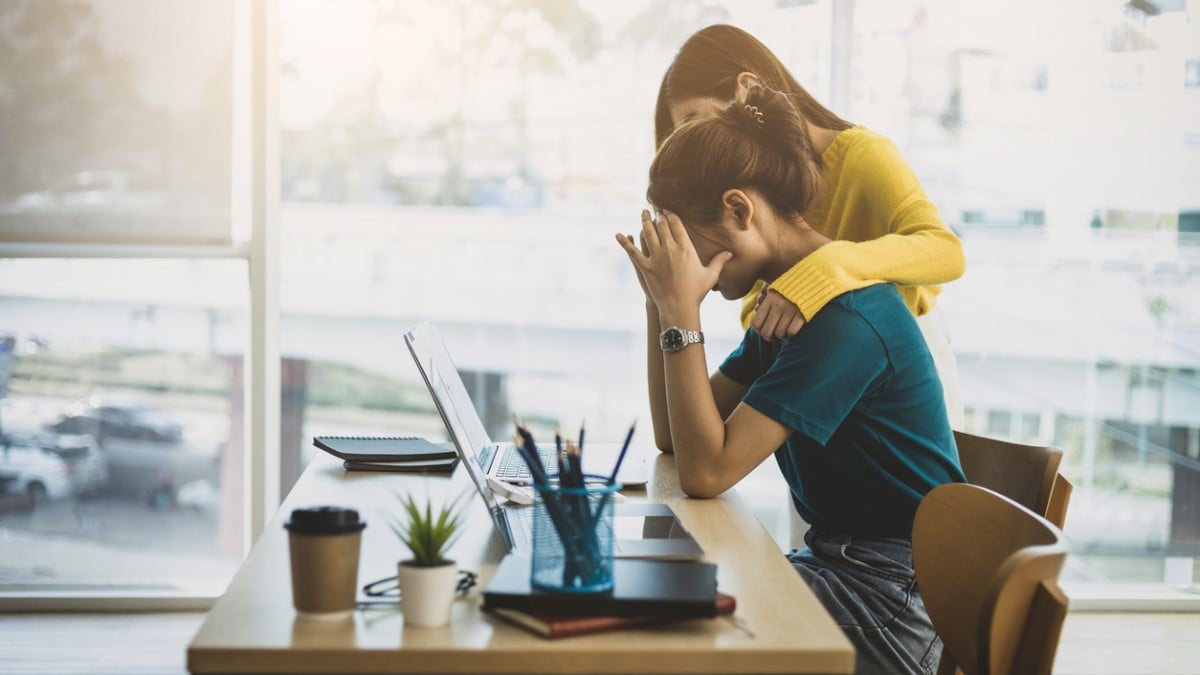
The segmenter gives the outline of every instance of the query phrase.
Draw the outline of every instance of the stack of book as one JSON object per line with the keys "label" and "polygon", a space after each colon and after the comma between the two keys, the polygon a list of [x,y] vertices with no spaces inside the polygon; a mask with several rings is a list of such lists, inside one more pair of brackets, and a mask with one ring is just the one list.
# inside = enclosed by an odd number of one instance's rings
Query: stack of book
{"label": "stack of book", "polygon": [[558,593],[533,589],[529,581],[530,561],[527,556],[509,554],[501,562],[483,593],[483,610],[543,637],[552,639],[619,629],[660,624],[684,619],[707,618],[732,614],[737,607],[734,596],[716,591],[716,565],[694,561],[619,559],[614,562],[614,585],[611,593]]}
{"label": "stack of book", "polygon": [[435,444],[421,437],[411,436],[386,437],[382,436],[316,436],[313,440],[314,446],[342,460],[345,470],[439,473],[451,473],[457,464],[458,456],[454,450]]}
{"label": "stack of book", "polygon": [[[657,625],[679,620],[672,617],[648,615],[636,616],[621,616],[606,614],[600,614],[579,616],[540,612],[532,612],[508,608],[484,608],[496,616],[542,637],[553,639],[589,634],[607,631]],[[716,596],[716,610],[718,615],[732,615],[736,608],[736,601],[733,596],[718,592]]]}

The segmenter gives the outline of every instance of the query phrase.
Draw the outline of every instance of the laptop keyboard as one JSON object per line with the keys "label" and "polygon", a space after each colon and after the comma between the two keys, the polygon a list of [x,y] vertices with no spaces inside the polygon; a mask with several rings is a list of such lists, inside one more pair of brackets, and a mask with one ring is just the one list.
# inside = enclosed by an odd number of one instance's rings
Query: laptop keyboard
{"label": "laptop keyboard", "polygon": [[506,508],[504,512],[510,533],[513,539],[514,549],[527,552],[532,550],[533,530],[533,514],[535,509],[531,507],[518,507],[514,508]]}
{"label": "laptop keyboard", "polygon": [[[518,452],[514,447],[506,446],[502,450],[495,476],[501,479],[512,479],[525,480],[530,478],[530,471]],[[539,448],[539,455],[550,476],[557,474],[554,455],[547,447]]]}

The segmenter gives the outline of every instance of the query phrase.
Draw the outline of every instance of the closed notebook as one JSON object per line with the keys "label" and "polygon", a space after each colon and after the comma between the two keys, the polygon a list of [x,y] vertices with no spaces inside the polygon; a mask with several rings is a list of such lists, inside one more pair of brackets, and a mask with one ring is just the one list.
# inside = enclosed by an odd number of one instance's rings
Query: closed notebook
{"label": "closed notebook", "polygon": [[717,615],[716,565],[697,561],[618,559],[614,560],[613,587],[611,593],[554,593],[532,589],[530,582],[530,560],[528,556],[510,553],[504,557],[483,593],[484,609],[513,609],[532,614],[550,614],[564,616],[602,615],[624,617],[695,618]]}
{"label": "closed notebook", "polygon": [[[620,616],[602,615],[580,616],[565,616],[553,614],[535,614],[507,608],[489,608],[488,611],[501,618],[543,637],[554,639],[621,629],[662,624],[676,620],[670,617],[652,616]],[[718,615],[732,614],[736,608],[736,600],[733,596],[718,592],[716,598],[716,611]]]}
{"label": "closed notebook", "polygon": [[314,446],[343,460],[354,462],[391,462],[445,460],[457,459],[457,453],[453,450],[433,443],[423,438],[415,436],[399,436],[395,437],[375,436],[316,436],[313,440]]}

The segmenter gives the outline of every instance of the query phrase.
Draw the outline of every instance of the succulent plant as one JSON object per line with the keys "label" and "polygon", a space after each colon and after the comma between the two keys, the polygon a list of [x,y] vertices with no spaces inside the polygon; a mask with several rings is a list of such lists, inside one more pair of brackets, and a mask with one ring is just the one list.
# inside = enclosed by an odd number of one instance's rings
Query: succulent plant
{"label": "succulent plant", "polygon": [[397,495],[403,509],[403,521],[389,521],[390,527],[413,554],[412,565],[420,567],[432,567],[445,564],[447,551],[461,533],[465,518],[463,500],[470,493],[464,492],[452,501],[443,505],[435,511],[430,499],[426,499],[423,505],[418,503],[412,495]]}

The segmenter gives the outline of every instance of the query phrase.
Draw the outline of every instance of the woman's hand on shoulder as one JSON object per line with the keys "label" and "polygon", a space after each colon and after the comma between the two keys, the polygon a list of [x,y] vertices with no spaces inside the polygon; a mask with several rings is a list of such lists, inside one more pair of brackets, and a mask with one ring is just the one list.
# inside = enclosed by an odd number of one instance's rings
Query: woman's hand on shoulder
{"label": "woman's hand on shoulder", "polygon": [[759,295],[754,316],[751,322],[751,327],[767,341],[790,338],[797,335],[807,321],[797,306],[777,292],[765,286]]}

